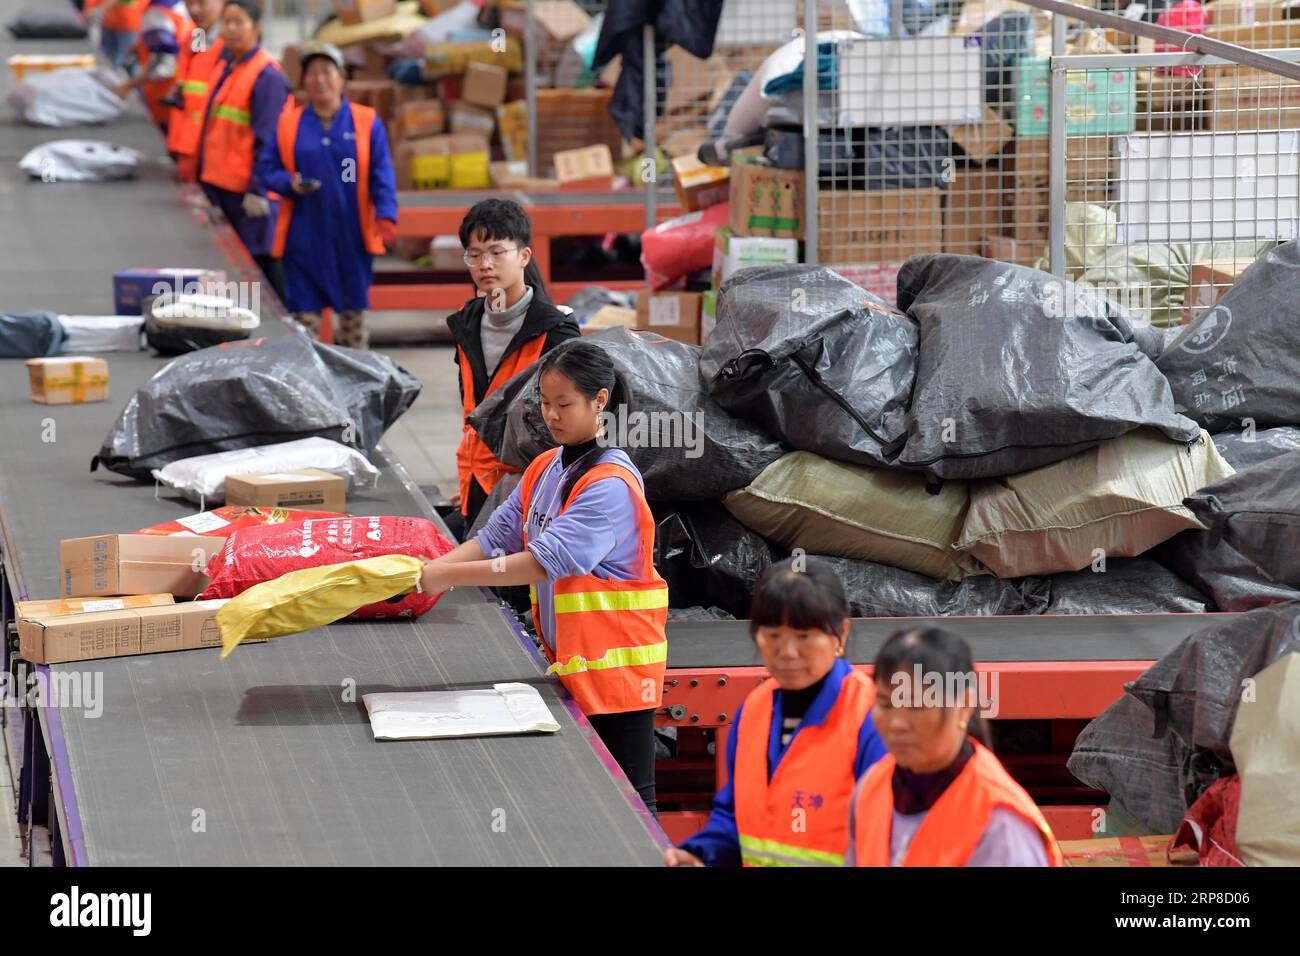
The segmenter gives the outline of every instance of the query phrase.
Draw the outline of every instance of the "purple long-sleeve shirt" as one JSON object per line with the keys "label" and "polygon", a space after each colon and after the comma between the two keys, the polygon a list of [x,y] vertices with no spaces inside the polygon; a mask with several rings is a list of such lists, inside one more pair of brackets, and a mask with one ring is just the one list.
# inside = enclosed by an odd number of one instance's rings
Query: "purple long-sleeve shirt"
{"label": "purple long-sleeve shirt", "polygon": [[142,16],[141,38],[149,56],[145,71],[145,77],[150,80],[168,79],[175,75],[180,39],[176,34],[175,24],[165,10],[173,10],[181,5],[181,0],[152,0]]}
{"label": "purple long-sleeve shirt", "polygon": [[[633,580],[640,576],[640,530],[638,510],[630,488],[619,478],[602,478],[588,485],[561,514],[560,499],[567,472],[561,465],[561,455],[556,455],[534,486],[528,516],[523,515],[520,487],[516,487],[475,538],[488,557],[516,554],[524,549],[523,536],[527,527],[527,549],[547,572],[547,580],[536,585],[543,639],[555,650],[554,581],[559,578],[590,574],[613,580]],[[599,456],[599,463],[616,463],[630,470],[643,487],[641,475],[623,450],[610,447]]]}

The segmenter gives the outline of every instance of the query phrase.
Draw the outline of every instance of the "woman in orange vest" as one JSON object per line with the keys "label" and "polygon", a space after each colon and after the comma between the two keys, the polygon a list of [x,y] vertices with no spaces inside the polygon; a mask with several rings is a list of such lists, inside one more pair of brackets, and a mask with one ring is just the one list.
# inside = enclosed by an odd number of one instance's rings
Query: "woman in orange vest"
{"label": "woman in orange vest", "polygon": [[141,31],[135,49],[140,71],[134,78],[120,85],[116,91],[123,100],[135,89],[139,88],[152,118],[162,131],[166,133],[173,107],[168,99],[175,86],[181,45],[189,41],[194,25],[187,15],[180,0],[149,0],[141,22]]}
{"label": "woman in orange vest", "polygon": [[542,415],[558,447],[542,453],[527,468],[519,484],[475,538],[425,565],[421,586],[434,594],[456,585],[491,586],[529,585],[534,624],[554,673],[585,714],[646,805],[655,810],[653,717],[660,704],[667,657],[666,622],[669,589],[653,565],[655,524],[645,498],[642,477],[624,450],[606,444],[602,426],[626,400],[626,389],[604,349],[580,339],[557,348],[542,360],[539,377]]}
{"label": "woman in orange vest", "polygon": [[890,753],[864,775],[853,798],[850,824],[852,862],[859,866],[1062,866],[1061,852],[1041,811],[991,752],[979,713],[982,698],[968,645],[959,636],[938,627],[897,632],[885,643],[874,664],[875,700],[873,720]]}
{"label": "woman in orange vest", "polygon": [[177,177],[183,182],[196,182],[197,151],[209,96],[223,66],[220,58],[223,47],[220,31],[220,19],[223,0],[187,0],[186,6],[193,23],[190,33],[182,38],[177,56],[176,85],[169,98],[180,103],[172,109],[168,124],[167,146],[177,165]]}
{"label": "woman in orange vest", "polygon": [[850,625],[844,588],[829,564],[813,556],[786,559],[765,570],[754,592],[749,627],[770,678],[749,694],[737,712],[727,746],[728,783],[716,794],[707,827],[664,854],[668,866],[842,866],[849,845],[848,810],[856,780],[886,752],[869,718],[875,691],[872,681],[845,661],[844,652]]}
{"label": "woman in orange vest", "polygon": [[458,538],[463,538],[502,475],[518,472],[497,459],[469,424],[470,413],[492,392],[560,344],[581,335],[576,323],[550,301],[530,248],[532,224],[525,210],[513,200],[485,199],[470,208],[459,227],[459,240],[466,251],[463,258],[479,295],[446,320],[455,342],[463,413],[463,435],[457,454],[458,490],[453,500],[461,513],[449,517],[449,525]]}
{"label": "woman in orange vest", "polygon": [[384,125],[371,108],[349,101],[343,94],[345,78],[343,54],[332,45],[318,45],[301,58],[302,84],[308,99],[307,108],[290,99],[279,119],[276,139],[265,147],[258,160],[257,178],[282,197],[271,254],[281,261],[285,282],[284,301],[292,316],[318,336],[322,310],[331,307],[339,316],[337,343],[360,350],[369,347],[364,315],[373,278],[373,258],[396,241],[396,184]]}
{"label": "woman in orange vest", "polygon": [[267,143],[275,140],[278,119],[290,90],[280,65],[260,46],[261,12],[256,0],[227,0],[221,13],[223,48],[216,80],[209,98],[199,139],[197,177],[210,201],[221,210],[280,298],[284,293],[280,265],[271,255],[277,205],[254,173],[255,160]]}

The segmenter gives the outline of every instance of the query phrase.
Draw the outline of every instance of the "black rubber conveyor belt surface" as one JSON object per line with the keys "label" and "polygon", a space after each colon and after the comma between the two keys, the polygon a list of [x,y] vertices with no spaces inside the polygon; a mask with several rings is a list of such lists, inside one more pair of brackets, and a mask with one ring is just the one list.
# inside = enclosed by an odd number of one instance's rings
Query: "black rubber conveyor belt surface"
{"label": "black rubber conveyor belt surface", "polygon": [[[40,710],[41,728],[50,741],[60,822],[68,861],[95,865],[184,864],[654,865],[661,858],[657,837],[623,779],[571,709],[498,609],[474,590],[458,589],[418,621],[346,623],[238,650],[223,664],[215,651],[189,651],[53,665],[50,671],[102,676],[102,716],[70,708]],[[4,116],[0,129],[0,308],[38,308],[77,314],[112,313],[111,273],[132,266],[177,265],[225,268],[232,279],[252,279],[247,260],[232,254],[229,228],[208,226],[173,183],[160,138],[136,105],[127,119],[95,129],[37,130]],[[111,397],[106,403],[65,406],[34,405],[21,360],[0,361],[0,540],[9,585],[17,599],[57,596],[57,551],[60,538],[132,530],[194,512],[193,504],[102,469],[89,474],[88,465],[124,402],[164,361],[143,354],[109,354]],[[375,691],[450,689],[520,680],[536,684],[563,729],[555,735],[380,743],[373,740],[360,695]],[[151,158],[137,181],[117,184],[30,183],[15,165],[27,148],[57,138],[97,138],[141,149]],[[436,516],[383,445],[373,457],[383,474],[377,490],[348,497],[352,513]],[[16,42],[2,34],[0,59],[16,52],[84,52],[86,41]],[[263,295],[263,335],[288,334]],[[0,0],[0,23],[24,3]]]}

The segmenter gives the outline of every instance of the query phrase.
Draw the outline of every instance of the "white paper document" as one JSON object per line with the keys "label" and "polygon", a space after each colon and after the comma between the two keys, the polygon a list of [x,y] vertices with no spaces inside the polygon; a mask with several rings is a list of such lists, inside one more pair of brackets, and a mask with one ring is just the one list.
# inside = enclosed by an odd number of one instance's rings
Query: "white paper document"
{"label": "white paper document", "polygon": [[364,694],[364,699],[375,740],[421,739],[532,733],[553,733],[560,729],[536,688],[525,683],[498,683],[489,688],[443,691]]}

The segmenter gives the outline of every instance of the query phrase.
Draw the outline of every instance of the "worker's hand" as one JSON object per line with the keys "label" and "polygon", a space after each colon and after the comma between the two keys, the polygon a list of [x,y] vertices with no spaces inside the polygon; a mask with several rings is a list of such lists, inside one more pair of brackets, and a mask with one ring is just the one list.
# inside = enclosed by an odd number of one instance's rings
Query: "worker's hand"
{"label": "worker's hand", "polygon": [[130,95],[135,86],[134,81],[129,80],[118,84],[114,87],[114,91],[117,97],[124,100]]}
{"label": "worker's hand", "polygon": [[458,489],[450,496],[449,501],[452,506],[459,508],[463,499],[461,493]]}
{"label": "worker's hand", "polygon": [[448,586],[441,573],[442,567],[436,559],[425,563],[420,580],[421,589],[431,597],[435,597],[447,590]]}
{"label": "worker's hand", "polygon": [[301,173],[295,172],[291,179],[291,187],[296,194],[301,195],[307,195],[320,189],[322,184],[320,182],[304,183]]}
{"label": "worker's hand", "polygon": [[244,195],[241,206],[244,213],[251,218],[264,218],[270,215],[270,202],[264,197],[251,192]]}
{"label": "worker's hand", "polygon": [[396,228],[396,224],[393,220],[387,219],[379,219],[377,223],[378,230],[382,240],[386,246],[390,247],[394,246],[397,240]]}
{"label": "worker's hand", "polygon": [[684,850],[673,847],[669,847],[664,854],[664,864],[668,867],[704,867],[704,863],[696,856]]}

